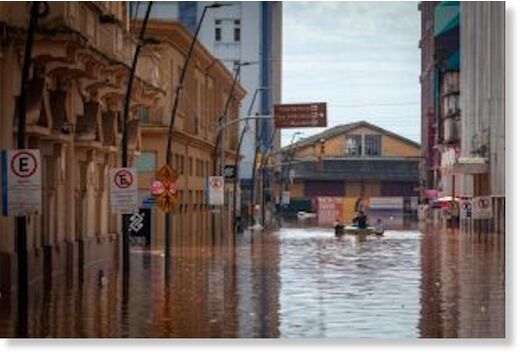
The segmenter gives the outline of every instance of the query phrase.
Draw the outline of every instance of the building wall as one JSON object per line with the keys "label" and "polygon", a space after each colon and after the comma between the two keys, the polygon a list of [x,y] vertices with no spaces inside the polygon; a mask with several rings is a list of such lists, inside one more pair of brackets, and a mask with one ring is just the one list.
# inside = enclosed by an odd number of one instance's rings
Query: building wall
{"label": "building wall", "polygon": [[[382,147],[381,156],[388,157],[417,157],[421,155],[420,147],[411,145],[389,135],[382,134],[380,131],[375,130],[365,127],[359,127],[328,139],[324,143],[324,148],[325,146],[323,157],[331,157],[344,156],[345,154],[346,135],[356,135],[381,134],[381,143]],[[309,146],[306,146],[296,151],[295,157],[301,158],[306,157],[315,157],[319,155],[321,147],[321,142],[317,142]]]}
{"label": "building wall", "polygon": [[[198,242],[203,243],[209,239],[210,217],[209,208],[204,194],[206,177],[213,175],[214,159],[213,155],[217,137],[218,117],[223,111],[231,90],[233,75],[224,64],[210,54],[205,48],[197,46],[193,53],[184,81],[184,88],[181,93],[181,102],[176,119],[172,142],[172,166],[179,175],[177,182],[179,202],[172,215],[172,243]],[[147,30],[147,34],[160,40],[162,44],[158,49],[159,65],[164,76],[171,79],[164,83],[167,94],[151,111],[147,121],[142,122],[142,151],[156,153],[156,170],[166,163],[166,153],[167,131],[181,67],[192,38],[191,33],[178,23],[152,20]],[[152,245],[157,248],[164,245],[164,214],[155,208],[152,212]],[[233,164],[237,147],[239,126],[230,124],[226,131],[226,164]],[[238,119],[240,103],[246,93],[241,84],[236,84],[228,113],[228,122]],[[149,188],[154,178],[154,171],[142,171],[139,175],[141,195],[143,199],[150,197]],[[227,220],[232,203],[227,203]],[[228,183],[227,190],[231,190],[232,186]]]}
{"label": "building wall", "polygon": [[[262,86],[262,71],[267,72],[270,83],[271,90],[265,93],[271,104],[279,103],[281,99],[282,2],[271,2],[264,4],[268,9],[267,13],[262,11],[263,2],[255,1],[244,2],[238,1],[231,6],[207,10],[199,34],[199,40],[208,49],[211,54],[224,63],[229,71],[234,71],[234,62],[254,62],[255,64],[242,67],[239,80],[247,92],[240,109],[240,116],[245,117],[251,109],[251,115],[261,114],[261,91],[253,102],[255,91]],[[188,25],[192,31],[193,16],[192,12],[196,12],[197,23],[200,19],[205,6],[214,2],[198,1],[196,7],[191,7],[182,11],[178,8],[183,2],[156,2],[151,13],[152,18],[167,20],[176,19]],[[243,141],[240,152],[241,156],[239,173],[241,179],[250,179],[252,171],[255,152],[255,138],[257,134],[255,121],[251,120]],[[240,20],[241,41],[235,41],[233,35],[236,20]],[[265,16],[269,17],[269,30],[265,36],[262,33],[262,21]],[[218,25],[221,29],[221,40],[216,42],[215,35],[216,21],[221,21]],[[267,43],[270,49],[269,53],[262,54],[262,43]],[[276,134],[274,142],[275,148],[280,146],[279,134]],[[264,144],[268,144],[267,140],[271,137],[271,132],[266,132],[264,137],[269,137]],[[145,13],[141,5],[139,11],[141,18]],[[239,133],[247,124],[241,121]],[[262,65],[262,57],[266,59]]]}
{"label": "building wall", "polygon": [[434,73],[435,69],[434,54],[434,8],[438,2],[434,1],[424,1],[419,4],[419,9],[421,12],[421,38],[419,44],[421,51],[421,75],[420,75],[421,89],[421,152],[423,159],[422,179],[426,188],[433,188],[433,170],[435,163],[434,155],[435,155],[434,147],[435,127],[433,124],[435,115],[434,91]]}
{"label": "building wall", "polygon": [[[108,169],[121,165],[120,143],[121,137],[120,117],[123,107],[121,94],[126,88],[126,80],[135,46],[135,39],[128,30],[128,21],[125,2],[64,2],[49,4],[49,14],[39,22],[40,28],[52,31],[57,26],[61,29],[51,37],[36,34],[33,49],[33,71],[27,91],[29,98],[27,108],[27,147],[40,150],[42,161],[42,214],[27,217],[29,276],[31,282],[41,278],[49,280],[54,273],[95,264],[112,252],[117,252],[117,240],[121,226],[120,219],[110,213],[108,191]],[[0,133],[0,149],[15,149],[15,104],[20,93],[21,67],[25,36],[19,29],[27,26],[27,2],[15,2],[1,5],[0,18],[7,25],[0,52]],[[134,82],[128,127],[129,137],[129,161],[131,165],[140,147],[139,126],[134,118],[138,107],[150,107],[162,95],[158,80],[160,76],[154,61],[147,54]],[[16,273],[14,218],[0,216],[0,288],[3,292],[13,287]],[[114,15],[121,22],[116,24],[102,24],[99,19],[101,13]]]}
{"label": "building wall", "polygon": [[[478,138],[487,149],[481,156],[489,160],[489,194],[505,196],[505,6],[503,2],[461,2],[461,84],[462,130],[461,155],[465,157],[475,156],[472,152],[479,148],[473,143]],[[476,192],[472,175],[467,175],[464,179],[464,193],[472,195]]]}

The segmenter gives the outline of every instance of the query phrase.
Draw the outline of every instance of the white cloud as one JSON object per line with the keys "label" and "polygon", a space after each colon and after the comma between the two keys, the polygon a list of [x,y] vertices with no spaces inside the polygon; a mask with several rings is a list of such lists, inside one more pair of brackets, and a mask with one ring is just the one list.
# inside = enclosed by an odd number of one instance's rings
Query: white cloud
{"label": "white cloud", "polygon": [[285,2],[284,7],[283,91],[283,101],[300,102],[316,100],[329,102],[329,126],[345,122],[372,118],[374,122],[413,139],[418,139],[420,126],[419,107],[347,107],[343,105],[359,102],[397,102],[417,102],[421,99],[418,78],[420,71],[420,53],[417,46],[420,35],[420,18],[416,3],[406,2]]}

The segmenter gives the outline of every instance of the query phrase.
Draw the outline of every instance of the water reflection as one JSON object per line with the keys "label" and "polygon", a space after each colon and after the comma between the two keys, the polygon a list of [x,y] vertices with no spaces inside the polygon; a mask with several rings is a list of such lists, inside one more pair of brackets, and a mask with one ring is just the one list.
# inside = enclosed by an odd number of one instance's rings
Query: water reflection
{"label": "water reflection", "polygon": [[[337,239],[330,230],[306,224],[284,224],[284,228],[270,233],[241,235],[233,247],[232,240],[214,246],[209,238],[194,245],[177,241],[167,264],[162,252],[136,248],[132,249],[130,277],[126,289],[122,287],[121,270],[116,261],[117,250],[106,254],[113,256],[91,264],[86,270],[73,270],[61,276],[49,277],[32,286],[29,298],[27,331],[30,337],[279,337],[396,338],[433,337],[503,337],[505,333],[504,314],[504,239],[499,236],[462,236],[452,231],[435,229],[406,221],[405,230],[393,225],[384,238],[345,236]],[[15,337],[17,316],[15,293],[0,298],[0,337]]]}

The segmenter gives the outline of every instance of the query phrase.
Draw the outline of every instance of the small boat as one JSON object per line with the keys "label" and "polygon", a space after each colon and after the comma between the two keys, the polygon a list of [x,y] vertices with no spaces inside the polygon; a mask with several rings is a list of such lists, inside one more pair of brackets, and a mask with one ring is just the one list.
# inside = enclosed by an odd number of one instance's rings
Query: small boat
{"label": "small boat", "polygon": [[309,213],[304,211],[301,211],[297,212],[297,217],[298,219],[302,219],[315,218],[316,217],[316,213]]}
{"label": "small boat", "polygon": [[381,236],[384,234],[382,233],[378,233],[377,229],[376,228],[372,226],[368,226],[365,228],[359,228],[355,225],[347,225],[342,228],[336,228],[335,226],[335,233],[338,237],[338,235],[347,234],[359,236],[376,235]]}

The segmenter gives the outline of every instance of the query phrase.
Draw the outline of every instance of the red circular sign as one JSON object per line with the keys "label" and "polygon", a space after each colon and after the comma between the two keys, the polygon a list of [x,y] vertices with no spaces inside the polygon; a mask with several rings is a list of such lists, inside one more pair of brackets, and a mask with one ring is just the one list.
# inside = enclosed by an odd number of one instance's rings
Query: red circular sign
{"label": "red circular sign", "polygon": [[157,180],[153,182],[151,186],[151,194],[154,195],[160,195],[165,192],[165,187],[163,183],[160,181]]}
{"label": "red circular sign", "polygon": [[133,182],[133,175],[127,170],[119,170],[114,176],[114,181],[115,185],[119,188],[124,189],[131,187]]}
{"label": "red circular sign", "polygon": [[[38,163],[36,157],[31,153],[27,151],[20,151],[13,155],[10,163],[11,167],[11,171],[17,176],[23,178],[27,178],[33,175],[37,171]],[[26,163],[22,162],[24,158],[29,160]],[[18,164],[15,163],[18,162]]]}

